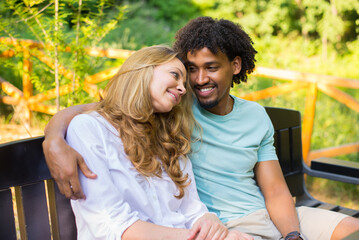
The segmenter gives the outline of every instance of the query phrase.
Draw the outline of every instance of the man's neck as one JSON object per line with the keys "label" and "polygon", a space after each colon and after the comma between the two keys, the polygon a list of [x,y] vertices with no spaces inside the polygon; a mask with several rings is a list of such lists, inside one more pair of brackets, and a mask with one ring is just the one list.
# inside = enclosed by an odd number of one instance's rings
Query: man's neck
{"label": "man's neck", "polygon": [[234,100],[229,94],[226,100],[227,101],[223,101],[223,104],[219,105],[219,104],[212,108],[206,110],[212,113],[212,114],[219,115],[223,116],[228,114],[233,110]]}

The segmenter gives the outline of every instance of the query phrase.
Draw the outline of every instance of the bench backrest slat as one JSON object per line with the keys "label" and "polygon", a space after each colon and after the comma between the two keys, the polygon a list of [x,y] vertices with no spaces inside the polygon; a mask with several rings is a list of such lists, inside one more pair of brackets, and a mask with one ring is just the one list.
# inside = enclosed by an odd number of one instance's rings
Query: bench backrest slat
{"label": "bench backrest slat", "polygon": [[48,215],[46,195],[45,189],[44,182],[39,182],[39,183],[28,185],[22,187],[22,200],[23,202],[28,239],[51,239],[51,235]]}
{"label": "bench backrest slat", "polygon": [[300,112],[294,110],[277,108],[267,107],[266,106],[266,110],[269,116],[272,121],[275,132],[274,138],[277,155],[286,181],[290,191],[293,196],[301,196],[304,192],[303,180],[302,163],[302,154],[301,129]]}
{"label": "bench backrest slat", "polygon": [[26,139],[0,145],[0,223],[0,239],[16,239],[15,220],[13,210],[14,209],[10,187],[14,187],[14,193],[17,214],[16,218],[20,225],[18,231],[21,239],[29,239],[46,240],[51,239],[56,240],[60,239],[67,240],[76,240],[76,228],[75,219],[71,209],[69,200],[59,193],[57,186],[54,184],[46,164],[42,149],[43,136],[36,138]]}
{"label": "bench backrest slat", "polygon": [[3,144],[1,145],[0,152],[1,159],[0,164],[1,173],[0,178],[0,189],[13,186],[21,186],[32,183],[40,181],[47,179],[51,179],[51,176],[45,163],[45,159],[43,154],[42,147],[43,137],[39,137],[37,138],[33,138],[30,140],[21,140],[14,142]]}
{"label": "bench backrest slat", "polygon": [[11,191],[12,190],[9,189],[0,191],[0,239],[15,240],[16,240],[16,231],[14,219],[14,214],[13,210],[12,197]]}

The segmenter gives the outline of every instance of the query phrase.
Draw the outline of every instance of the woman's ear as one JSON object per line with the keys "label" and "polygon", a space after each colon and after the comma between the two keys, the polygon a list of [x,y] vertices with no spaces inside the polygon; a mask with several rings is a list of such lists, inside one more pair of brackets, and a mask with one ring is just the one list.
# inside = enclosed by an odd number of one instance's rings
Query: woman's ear
{"label": "woman's ear", "polygon": [[241,66],[242,62],[241,58],[238,56],[237,56],[233,59],[232,63],[233,71],[233,75],[239,74],[241,70]]}

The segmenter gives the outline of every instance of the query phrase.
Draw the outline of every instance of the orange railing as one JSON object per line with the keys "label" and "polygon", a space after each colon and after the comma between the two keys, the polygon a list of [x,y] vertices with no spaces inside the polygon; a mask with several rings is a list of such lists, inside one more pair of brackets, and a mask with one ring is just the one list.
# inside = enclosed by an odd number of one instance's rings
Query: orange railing
{"label": "orange railing", "polygon": [[[303,156],[305,161],[309,164],[310,160],[320,157],[334,157],[340,155],[359,152],[359,142],[351,143],[319,150],[311,151],[310,147],[314,121],[317,96],[318,90],[344,104],[355,111],[359,113],[359,101],[335,87],[359,89],[359,80],[323,75],[297,72],[293,71],[257,67],[255,72],[251,75],[290,82],[240,96],[245,99],[254,101],[292,92],[301,89],[307,90],[303,120],[302,138],[303,144]],[[33,95],[32,86],[30,79],[32,65],[31,58],[35,57],[49,67],[54,69],[54,61],[44,53],[43,49],[52,47],[44,44],[30,40],[24,40],[4,38],[0,38],[0,44],[5,44],[9,45],[18,52],[23,52],[23,89],[22,91],[0,77],[0,82],[3,92],[8,95],[0,97],[0,101],[6,104],[18,105],[22,105],[26,112],[27,121],[31,116],[31,111],[36,111],[54,115],[57,111],[56,106],[42,104],[45,101],[56,98],[56,90],[52,89],[45,92]],[[118,71],[118,67],[114,67],[84,78],[83,88],[90,96],[97,97],[99,89],[96,84],[109,79]],[[86,48],[86,53],[91,56],[103,57],[121,59],[125,59],[133,52],[128,50],[116,49]],[[67,84],[60,87],[59,92],[60,96],[68,94],[74,90],[72,84]],[[65,78],[73,80],[73,72],[60,65],[59,71]],[[14,50],[10,50],[0,53],[0,57],[12,57],[16,54]],[[79,88],[79,79],[76,79],[74,87]],[[61,51],[71,52],[71,49],[66,48]]]}
{"label": "orange railing", "polygon": [[313,151],[310,150],[311,139],[314,122],[316,101],[317,99],[318,90],[344,104],[348,107],[357,112],[359,112],[359,101],[348,94],[335,87],[342,87],[346,88],[359,89],[359,80],[316,74],[296,72],[295,71],[272,69],[260,67],[257,67],[255,72],[252,75],[260,77],[282,80],[291,81],[291,83],[282,84],[278,86],[274,86],[266,89],[247,94],[241,97],[245,99],[254,101],[267,98],[272,97],[302,89],[306,89],[307,93],[305,103],[305,108],[303,116],[302,136],[303,150],[303,158],[308,164],[313,159],[321,157],[333,157],[341,155],[359,152],[359,142],[352,143]]}

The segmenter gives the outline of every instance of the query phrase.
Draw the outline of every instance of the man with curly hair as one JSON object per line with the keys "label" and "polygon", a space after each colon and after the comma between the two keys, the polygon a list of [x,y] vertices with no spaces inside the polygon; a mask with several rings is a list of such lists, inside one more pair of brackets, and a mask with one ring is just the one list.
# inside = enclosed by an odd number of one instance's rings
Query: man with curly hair
{"label": "man with curly hair", "polygon": [[[216,20],[209,17],[200,17],[191,21],[176,33],[174,48],[187,63],[191,87],[197,98],[193,105],[194,116],[204,131],[194,131],[193,137],[202,139],[193,144],[190,157],[200,198],[229,228],[234,228],[252,235],[257,239],[340,239],[359,228],[359,223],[357,219],[329,211],[304,207],[296,208],[281,171],[273,145],[273,136],[274,132],[271,122],[264,109],[259,104],[241,99],[229,94],[230,90],[234,83],[246,82],[248,76],[254,69],[256,51],[250,38],[239,25],[227,20]],[[49,167],[61,190],[67,197],[78,198],[84,197],[77,179],[77,164],[87,177],[95,177],[83,162],[82,158],[65,144],[63,136],[67,126],[63,121],[51,124],[52,128],[47,127],[44,151]],[[74,115],[86,109],[86,107],[79,107],[59,114],[58,119],[64,116],[71,119]],[[73,188],[69,189],[70,184]]]}
{"label": "man with curly hair", "polygon": [[[345,215],[324,210],[302,207],[296,209],[292,198],[281,171],[273,145],[273,136],[274,132],[271,122],[263,108],[256,103],[238,98],[229,94],[231,86],[236,83],[246,82],[248,74],[252,72],[255,66],[255,58],[256,50],[252,47],[253,42],[240,26],[228,20],[215,20],[209,17],[200,17],[191,21],[176,33],[174,48],[187,62],[191,86],[197,98],[197,102],[193,105],[193,111],[196,119],[203,128],[202,141],[192,144],[193,152],[190,157],[195,175],[198,192],[202,201],[206,204],[210,211],[215,212],[227,226],[237,228],[244,232],[266,239],[280,239],[283,235],[287,239],[300,239],[300,231],[306,239],[340,239],[350,232],[358,228],[358,220]],[[195,132],[193,137],[200,137],[199,133]]]}

